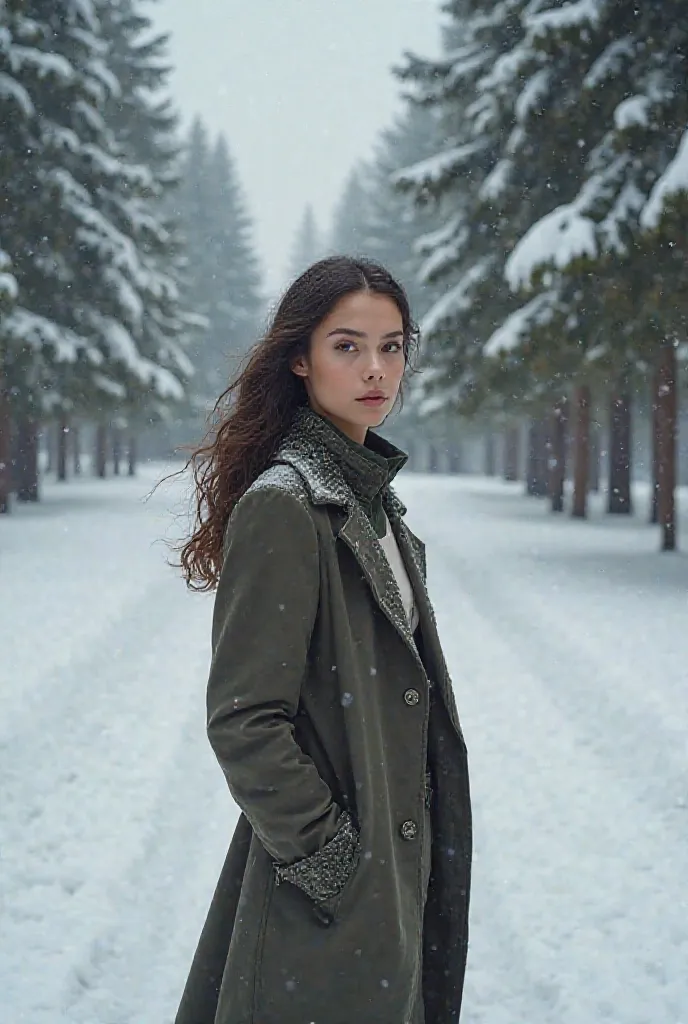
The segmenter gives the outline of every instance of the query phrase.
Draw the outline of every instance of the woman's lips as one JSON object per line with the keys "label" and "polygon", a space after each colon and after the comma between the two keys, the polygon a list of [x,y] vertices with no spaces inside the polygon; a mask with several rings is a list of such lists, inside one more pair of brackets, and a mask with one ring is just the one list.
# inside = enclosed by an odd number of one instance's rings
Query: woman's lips
{"label": "woman's lips", "polygon": [[378,396],[380,397],[363,398],[356,400],[364,404],[372,406],[378,406],[384,404],[387,400],[386,396]]}

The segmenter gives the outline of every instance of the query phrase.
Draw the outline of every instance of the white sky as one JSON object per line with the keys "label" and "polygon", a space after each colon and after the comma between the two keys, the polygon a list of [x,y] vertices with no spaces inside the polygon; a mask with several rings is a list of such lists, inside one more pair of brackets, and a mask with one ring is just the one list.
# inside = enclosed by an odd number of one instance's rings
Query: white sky
{"label": "white sky", "polygon": [[281,287],[288,257],[305,205],[312,201],[321,226],[326,226],[353,162],[368,154],[377,136],[399,107],[399,85],[389,68],[400,60],[405,47],[426,56],[437,52],[440,18],[436,0],[191,0],[158,0],[152,12],[160,28],[172,31],[173,94],[186,120],[199,112],[212,130],[226,132],[256,225],[256,240],[270,288]]}

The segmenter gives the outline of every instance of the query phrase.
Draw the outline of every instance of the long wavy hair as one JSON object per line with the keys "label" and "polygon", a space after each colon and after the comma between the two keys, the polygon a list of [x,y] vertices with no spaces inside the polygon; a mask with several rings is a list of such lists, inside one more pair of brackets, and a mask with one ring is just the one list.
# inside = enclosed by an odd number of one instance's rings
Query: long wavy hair
{"label": "long wavy hair", "polygon": [[200,445],[192,451],[182,472],[193,469],[195,522],[191,536],[180,547],[180,563],[188,588],[202,592],[216,588],[221,570],[224,532],[232,509],[253,481],[269,466],[299,407],[308,403],[304,381],[290,369],[295,359],[308,353],[312,333],[343,297],[362,290],[388,296],[395,302],[402,317],[406,371],[413,369],[418,343],[418,329],[411,316],[408,299],[404,289],[383,266],[369,259],[336,256],[317,261],[291,284],[281,299],[263,337],[251,348],[237,374],[218,399],[211,414],[208,432]]}

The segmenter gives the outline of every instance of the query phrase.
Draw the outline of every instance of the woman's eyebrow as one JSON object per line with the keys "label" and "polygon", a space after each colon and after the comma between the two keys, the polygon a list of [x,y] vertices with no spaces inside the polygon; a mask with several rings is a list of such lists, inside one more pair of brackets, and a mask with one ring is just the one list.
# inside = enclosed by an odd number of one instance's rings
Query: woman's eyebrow
{"label": "woman's eyebrow", "polygon": [[[328,337],[338,334],[343,334],[358,338],[367,338],[367,333],[344,327],[335,329],[329,332],[327,336]],[[390,339],[396,337],[403,336],[403,330],[397,330],[383,335],[383,339]]]}

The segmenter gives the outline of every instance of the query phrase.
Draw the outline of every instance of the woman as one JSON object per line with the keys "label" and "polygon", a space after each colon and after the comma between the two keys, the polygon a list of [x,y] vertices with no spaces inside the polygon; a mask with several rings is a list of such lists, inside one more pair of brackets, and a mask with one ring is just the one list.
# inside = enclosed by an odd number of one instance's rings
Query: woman
{"label": "woman", "polygon": [[208,443],[193,456],[198,512],[197,528],[181,554],[188,585],[200,589],[216,588],[212,636],[213,653],[207,693],[208,735],[241,815],[214,895],[175,1024],[449,1024],[459,1019],[466,955],[471,849],[471,822],[466,749],[425,583],[424,547],[403,522],[404,507],[390,486],[407,456],[374,432],[395,404],[417,338],[404,291],[382,267],[368,261],[337,257],[314,264],[287,290],[265,336],[228,392],[233,400]]}

